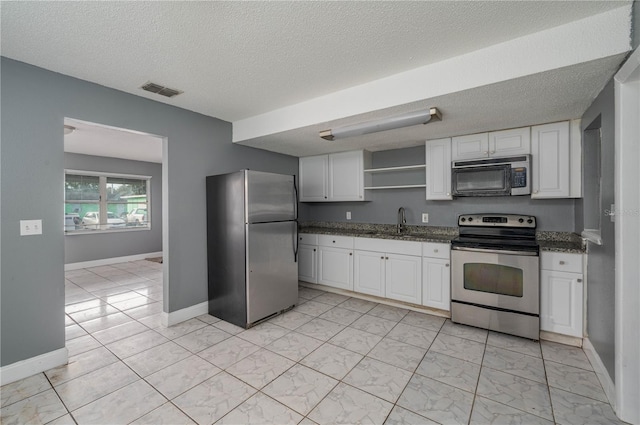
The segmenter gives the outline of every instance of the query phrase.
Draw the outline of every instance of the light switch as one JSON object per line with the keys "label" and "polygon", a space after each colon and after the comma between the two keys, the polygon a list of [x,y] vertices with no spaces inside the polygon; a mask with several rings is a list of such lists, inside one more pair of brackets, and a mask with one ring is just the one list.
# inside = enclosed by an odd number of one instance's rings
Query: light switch
{"label": "light switch", "polygon": [[429,219],[429,214],[427,213],[422,213],[422,223],[428,223]]}
{"label": "light switch", "polygon": [[351,220],[351,213],[352,212],[348,211],[346,213],[346,218],[347,220]]}
{"label": "light switch", "polygon": [[33,235],[38,235],[42,234],[42,220],[20,220],[20,236]]}

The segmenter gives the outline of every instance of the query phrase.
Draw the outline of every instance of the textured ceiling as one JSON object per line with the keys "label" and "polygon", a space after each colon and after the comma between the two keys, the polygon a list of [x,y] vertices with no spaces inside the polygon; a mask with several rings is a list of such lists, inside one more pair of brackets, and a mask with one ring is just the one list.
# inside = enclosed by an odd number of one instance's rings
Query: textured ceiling
{"label": "textured ceiling", "polygon": [[119,158],[158,163],[162,163],[162,138],[138,132],[115,128],[67,118],[63,123],[76,128],[73,132],[64,136],[64,152]]}
{"label": "textured ceiling", "polygon": [[[630,1],[515,1],[317,2],[38,2],[17,1],[1,3],[1,54],[7,57],[134,94],[233,122],[440,61],[627,5]],[[148,80],[185,91],[179,97],[168,99],[142,91],[138,87]],[[285,147],[293,133],[277,141]],[[262,148],[280,150],[263,143]],[[295,149],[288,153],[303,152]]]}

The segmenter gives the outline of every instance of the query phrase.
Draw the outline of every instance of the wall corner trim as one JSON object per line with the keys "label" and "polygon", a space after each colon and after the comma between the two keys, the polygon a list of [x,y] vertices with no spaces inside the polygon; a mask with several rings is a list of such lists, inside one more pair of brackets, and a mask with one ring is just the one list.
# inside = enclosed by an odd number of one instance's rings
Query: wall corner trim
{"label": "wall corner trim", "polygon": [[583,349],[594,370],[613,409],[616,413],[616,398],[615,385],[605,367],[600,357],[597,353],[594,347],[588,338],[583,338]]}
{"label": "wall corner trim", "polygon": [[168,313],[163,312],[161,316],[162,325],[166,327],[172,326],[185,321],[196,317],[208,313],[208,301],[206,301],[183,309]]}
{"label": "wall corner trim", "polygon": [[103,259],[81,262],[65,264],[65,271],[74,270],[90,267],[94,267],[108,265],[125,262],[143,260],[147,258],[162,257],[164,252],[154,252],[152,253],[138,254],[134,255],[119,257],[115,257]]}
{"label": "wall corner trim", "polygon": [[68,363],[68,349],[65,347],[44,354],[33,357],[7,365],[0,368],[0,385],[8,384],[48,370]]}

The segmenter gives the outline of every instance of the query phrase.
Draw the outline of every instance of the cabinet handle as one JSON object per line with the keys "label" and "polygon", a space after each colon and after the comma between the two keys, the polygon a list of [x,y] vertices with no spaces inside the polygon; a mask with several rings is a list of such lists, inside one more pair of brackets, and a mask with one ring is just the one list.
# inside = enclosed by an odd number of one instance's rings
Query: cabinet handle
{"label": "cabinet handle", "polygon": [[324,199],[327,199],[327,196],[324,196]]}
{"label": "cabinet handle", "polygon": [[335,243],[337,241],[333,240],[332,242]]}
{"label": "cabinet handle", "polygon": [[447,192],[446,195],[449,196],[450,196],[450,192]]}
{"label": "cabinet handle", "polygon": [[490,152],[487,151],[482,152],[486,155]]}
{"label": "cabinet handle", "polygon": [[445,267],[449,267],[450,266],[448,262],[447,264],[446,262]]}
{"label": "cabinet handle", "polygon": [[440,251],[438,249],[433,249],[435,250],[432,252],[436,253]]}
{"label": "cabinet handle", "polygon": [[316,249],[313,249],[313,252],[316,252]]}
{"label": "cabinet handle", "polygon": [[384,260],[384,256],[380,256],[382,257],[380,258]]}
{"label": "cabinet handle", "polygon": [[538,194],[538,190],[534,190],[533,194],[534,192],[534,194]]}
{"label": "cabinet handle", "polygon": [[582,282],[582,279],[577,279],[577,282],[580,283]]}
{"label": "cabinet handle", "polygon": [[493,150],[489,153],[491,154],[495,154],[495,150]]}
{"label": "cabinet handle", "polygon": [[385,257],[386,260],[390,259],[388,258],[390,257]]}
{"label": "cabinet handle", "polygon": [[350,251],[349,255],[352,256],[353,255]]}
{"label": "cabinet handle", "polygon": [[560,266],[561,265],[565,265],[565,261],[561,261],[563,260],[559,261]]}

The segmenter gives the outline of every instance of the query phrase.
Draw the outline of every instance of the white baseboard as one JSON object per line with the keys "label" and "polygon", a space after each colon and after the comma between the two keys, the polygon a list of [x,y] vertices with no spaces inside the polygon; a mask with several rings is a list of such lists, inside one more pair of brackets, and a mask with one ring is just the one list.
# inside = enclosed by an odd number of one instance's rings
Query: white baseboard
{"label": "white baseboard", "polygon": [[615,385],[601,359],[592,344],[588,338],[584,338],[583,343],[583,349],[593,368],[614,411],[616,411],[616,396]]}
{"label": "white baseboard", "polygon": [[168,313],[163,312],[161,316],[162,325],[166,327],[172,326],[198,316],[208,313],[208,300],[199,304],[194,305],[183,309]]}
{"label": "white baseboard", "polygon": [[540,331],[540,339],[544,340],[577,347],[582,349],[583,343],[583,338],[566,335],[550,332],[544,331]]}
{"label": "white baseboard", "polygon": [[5,385],[53,368],[68,363],[68,351],[66,347],[4,366],[0,368],[0,385]]}
{"label": "white baseboard", "polygon": [[299,285],[305,287],[312,289],[316,289],[328,292],[351,297],[382,304],[428,314],[446,318],[450,318],[451,316],[450,311],[442,310],[401,301],[393,300],[387,298],[375,296],[328,286],[321,284],[308,282],[299,280]]}
{"label": "white baseboard", "polygon": [[65,271],[74,270],[90,267],[94,267],[108,265],[125,262],[143,260],[147,258],[162,257],[164,253],[160,252],[153,252],[155,253],[150,253],[131,255],[130,256],[116,257],[89,261],[65,264]]}

